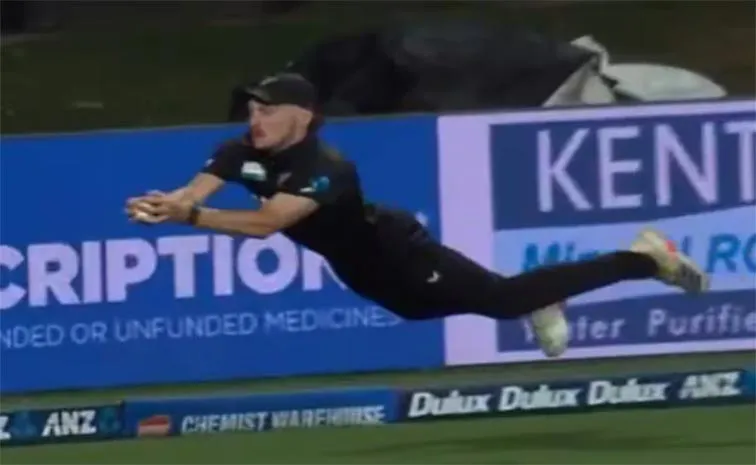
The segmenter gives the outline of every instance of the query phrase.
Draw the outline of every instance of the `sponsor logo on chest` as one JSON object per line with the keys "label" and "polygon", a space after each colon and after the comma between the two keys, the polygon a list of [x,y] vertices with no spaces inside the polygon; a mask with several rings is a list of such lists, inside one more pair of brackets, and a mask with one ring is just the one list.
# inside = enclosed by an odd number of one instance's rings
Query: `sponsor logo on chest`
{"label": "sponsor logo on chest", "polygon": [[267,173],[264,167],[260,163],[256,162],[244,162],[241,168],[241,178],[246,179],[257,181],[264,181],[267,177]]}

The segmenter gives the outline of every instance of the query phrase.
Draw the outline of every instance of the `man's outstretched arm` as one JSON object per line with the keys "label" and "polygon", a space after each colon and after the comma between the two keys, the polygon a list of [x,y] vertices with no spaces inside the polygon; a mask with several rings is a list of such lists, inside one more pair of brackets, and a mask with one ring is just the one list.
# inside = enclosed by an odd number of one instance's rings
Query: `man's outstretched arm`
{"label": "man's outstretched arm", "polygon": [[172,221],[188,223],[197,227],[208,229],[227,234],[237,234],[255,237],[266,237],[291,226],[317,210],[318,204],[314,199],[283,193],[278,193],[264,203],[259,210],[226,210],[201,207],[196,204],[187,204],[185,200],[179,201],[164,195],[148,199],[154,206],[156,213]]}
{"label": "man's outstretched arm", "polygon": [[150,199],[158,197],[164,198],[173,202],[181,203],[189,205],[200,205],[204,203],[206,199],[218,191],[226,182],[216,175],[202,172],[198,174],[186,185],[168,193],[164,193],[159,191],[152,191],[145,195],[127,199],[127,212],[131,218],[135,217],[137,211],[141,211],[150,215],[149,217],[136,218],[141,221],[154,224],[163,222],[169,219],[167,216],[158,214],[154,205],[150,203]]}

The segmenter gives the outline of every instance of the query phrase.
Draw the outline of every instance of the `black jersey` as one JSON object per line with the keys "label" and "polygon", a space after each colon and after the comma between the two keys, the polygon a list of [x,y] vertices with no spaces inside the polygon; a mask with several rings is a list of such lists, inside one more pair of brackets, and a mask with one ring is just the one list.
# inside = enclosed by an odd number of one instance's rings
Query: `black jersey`
{"label": "black jersey", "polygon": [[313,135],[285,150],[274,153],[256,149],[243,138],[226,142],[216,152],[203,171],[228,181],[240,184],[263,202],[277,193],[283,193],[310,198],[318,203],[319,207],[315,212],[281,232],[296,242],[322,255],[330,261],[345,262],[368,249],[375,248],[376,237],[371,217],[374,207],[365,203],[356,169],[353,163],[341,157],[336,150],[325,145]]}
{"label": "black jersey", "polygon": [[[472,286],[464,279],[466,275],[487,276],[488,271],[434,241],[410,213],[365,202],[355,166],[313,136],[285,150],[274,154],[256,149],[242,138],[222,144],[203,170],[230,182],[238,183],[263,201],[279,192],[311,198],[319,204],[319,209],[282,232],[294,241],[322,255],[330,264],[333,270],[351,290],[407,318],[417,319],[441,316],[455,312],[466,305],[454,306],[461,295],[488,295],[484,285],[489,281],[475,278]],[[446,284],[458,281],[470,291]]]}

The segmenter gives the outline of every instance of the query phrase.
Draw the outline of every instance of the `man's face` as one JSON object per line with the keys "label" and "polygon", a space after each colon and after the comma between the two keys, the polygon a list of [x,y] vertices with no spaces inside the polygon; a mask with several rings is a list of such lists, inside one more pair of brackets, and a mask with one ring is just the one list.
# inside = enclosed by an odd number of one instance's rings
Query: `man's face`
{"label": "man's face", "polygon": [[283,146],[292,136],[296,129],[297,121],[296,108],[289,105],[267,105],[254,101],[249,101],[249,121],[251,138],[256,149],[271,149]]}

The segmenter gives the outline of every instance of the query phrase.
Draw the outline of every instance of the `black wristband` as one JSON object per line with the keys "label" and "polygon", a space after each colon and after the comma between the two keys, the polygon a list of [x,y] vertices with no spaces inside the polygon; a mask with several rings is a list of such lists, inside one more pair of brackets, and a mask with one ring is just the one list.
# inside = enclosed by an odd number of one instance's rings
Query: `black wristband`
{"label": "black wristband", "polygon": [[187,218],[187,223],[190,225],[196,225],[197,222],[200,214],[200,205],[195,203],[191,208],[191,209]]}

